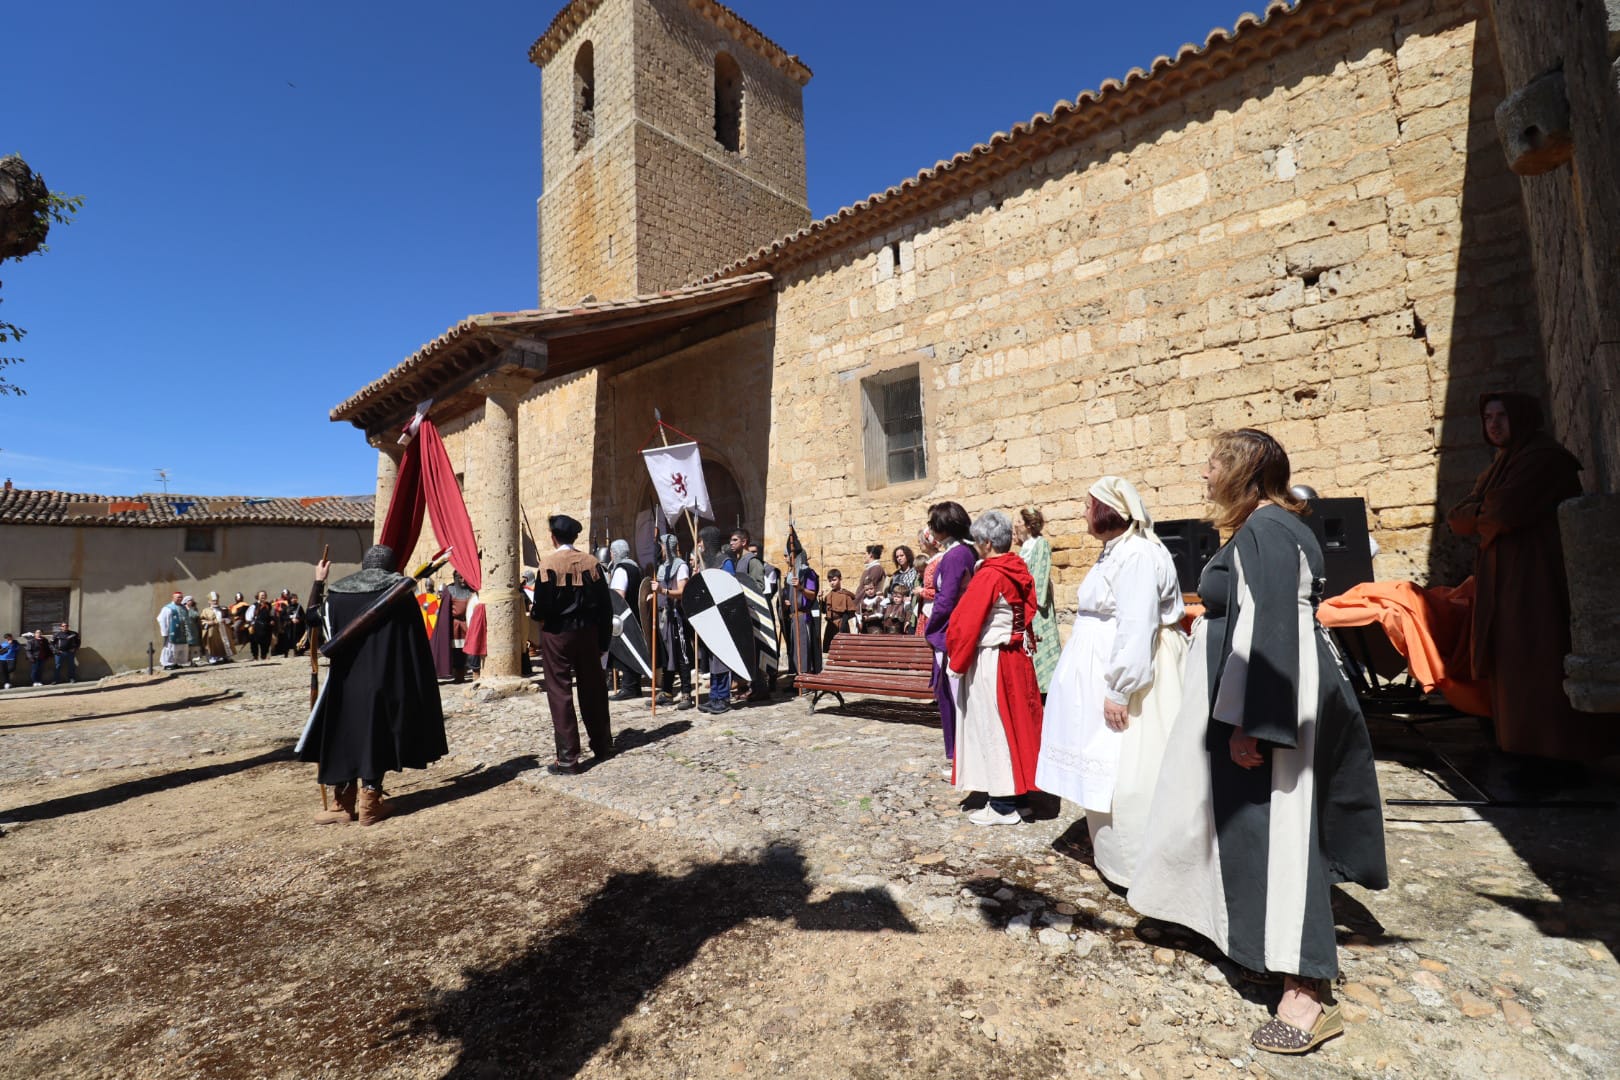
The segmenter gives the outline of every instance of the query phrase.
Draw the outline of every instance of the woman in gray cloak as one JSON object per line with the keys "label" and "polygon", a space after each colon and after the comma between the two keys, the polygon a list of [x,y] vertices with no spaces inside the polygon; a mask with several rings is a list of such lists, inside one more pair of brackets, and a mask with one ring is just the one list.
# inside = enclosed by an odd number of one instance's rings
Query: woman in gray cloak
{"label": "woman in gray cloak", "polygon": [[1321,547],[1299,516],[1304,506],[1289,493],[1289,461],[1281,445],[1261,431],[1245,429],[1217,435],[1205,475],[1217,527],[1236,531],[1205,567],[1198,590],[1207,612],[1195,629],[1185,673],[1183,702],[1166,750],[1129,902],[1140,912],[1195,929],[1239,965],[1283,976],[1284,992],[1275,1017],[1252,1035],[1256,1048],[1277,1053],[1304,1053],[1343,1031],[1342,1017],[1326,988],[1338,972],[1331,886],[1344,881],[1382,890],[1387,878],[1379,793],[1365,721],[1331,644],[1314,616],[1326,579]]}

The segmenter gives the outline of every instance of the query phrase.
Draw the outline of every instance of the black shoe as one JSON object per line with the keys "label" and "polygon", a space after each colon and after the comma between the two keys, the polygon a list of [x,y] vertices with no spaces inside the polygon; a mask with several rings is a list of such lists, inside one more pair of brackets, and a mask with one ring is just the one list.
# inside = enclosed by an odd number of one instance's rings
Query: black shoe
{"label": "black shoe", "polygon": [[691,694],[683,694],[679,699],[676,705],[677,711],[689,710],[695,707],[696,703]]}
{"label": "black shoe", "polygon": [[610,748],[605,751],[593,751],[592,764],[593,766],[612,759],[617,756],[618,750],[614,748]]}
{"label": "black shoe", "polygon": [[562,776],[567,775],[577,775],[583,772],[582,766],[578,764],[566,764],[554,762],[546,766],[547,772],[552,775]]}
{"label": "black shoe", "polygon": [[710,700],[706,700],[696,705],[697,710],[710,714],[722,714],[730,710],[730,706],[722,702],[718,703]]}
{"label": "black shoe", "polygon": [[664,706],[674,705],[675,699],[669,692],[659,691],[654,698],[657,705]]}
{"label": "black shoe", "polygon": [[639,700],[641,696],[641,691],[625,688],[610,696],[609,700],[614,701],[618,701]]}

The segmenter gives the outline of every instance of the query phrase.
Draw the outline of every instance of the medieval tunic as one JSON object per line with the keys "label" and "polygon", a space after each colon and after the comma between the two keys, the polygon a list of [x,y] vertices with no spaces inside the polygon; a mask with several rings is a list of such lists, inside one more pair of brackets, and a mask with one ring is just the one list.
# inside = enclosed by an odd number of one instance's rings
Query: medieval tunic
{"label": "medieval tunic", "polygon": [[946,671],[947,630],[953,612],[968,586],[976,564],[974,549],[968,544],[953,540],[940,555],[934,580],[935,595],[924,636],[934,651],[932,683],[940,712],[946,757],[955,758],[956,710]]}
{"label": "medieval tunic", "polygon": [[215,604],[203,610],[201,614],[202,634],[202,646],[211,662],[231,659],[234,651],[231,644],[229,629],[229,612]]}
{"label": "medieval tunic", "polygon": [[[1113,883],[1128,887],[1138,857],[1165,748],[1182,701],[1182,668],[1188,648],[1180,626],[1184,605],[1173,560],[1162,544],[1131,531],[1110,539],[1078,590],[1075,625],[1057,666],[1047,697],[1036,785],[1084,807],[1098,870]],[[1123,733],[1108,729],[1103,717],[1104,699],[1128,706],[1129,722]]]}
{"label": "medieval tunic", "polygon": [[[1203,569],[1199,592],[1207,612],[1196,628],[1187,663],[1183,699],[1153,797],[1148,831],[1127,898],[1143,914],[1179,923],[1205,936],[1230,958],[1247,968],[1330,979],[1338,970],[1330,886],[1347,880],[1375,890],[1387,886],[1382,820],[1371,745],[1359,706],[1314,613],[1326,576],[1321,550],[1310,531],[1294,514],[1269,504],[1261,506]],[[1228,743],[1235,727],[1258,740],[1265,763],[1249,770],[1232,762]]]}
{"label": "medieval tunic", "polygon": [[1009,553],[990,557],[981,563],[952,615],[946,637],[949,670],[956,675],[956,752],[953,782],[959,790],[987,792],[992,798],[1022,795],[1033,787],[1041,736],[1042,708],[1032,662],[1024,650],[1024,631],[1035,610],[1033,581],[1019,556]]}
{"label": "medieval tunic", "polygon": [[1038,640],[1033,658],[1038,684],[1043,695],[1048,693],[1061,651],[1057,624],[1054,593],[1051,582],[1052,547],[1043,536],[1031,536],[1021,547],[1020,552],[1034,579],[1037,610],[1031,625]]}
{"label": "medieval tunic", "polygon": [[1449,513],[1448,522],[1455,534],[1479,537],[1472,625],[1472,675],[1487,681],[1498,746],[1506,752],[1575,761],[1594,760],[1620,750],[1620,726],[1613,718],[1575,712],[1563,690],[1563,661],[1571,646],[1568,587],[1556,512],[1558,503],[1581,494],[1578,460],[1554,440],[1539,431],[1539,407],[1517,394],[1488,395],[1508,406],[1514,437],[1479,478],[1470,496]]}
{"label": "medieval tunic", "polygon": [[[319,762],[318,781],[335,786],[359,779],[378,781],[388,771],[425,767],[447,753],[444,721],[437,683],[419,609],[410,593],[404,593],[390,606],[382,622],[356,643],[331,658],[329,673],[296,751],[299,760]],[[398,574],[368,568],[334,583],[326,595],[326,625],[333,639],[403,577]],[[312,604],[318,605],[323,583],[317,582],[311,593]]]}
{"label": "medieval tunic", "polygon": [[189,648],[187,644],[187,622],[184,608],[178,602],[171,602],[160,610],[157,620],[164,644],[161,653],[160,664],[166,668],[185,665],[189,660]]}

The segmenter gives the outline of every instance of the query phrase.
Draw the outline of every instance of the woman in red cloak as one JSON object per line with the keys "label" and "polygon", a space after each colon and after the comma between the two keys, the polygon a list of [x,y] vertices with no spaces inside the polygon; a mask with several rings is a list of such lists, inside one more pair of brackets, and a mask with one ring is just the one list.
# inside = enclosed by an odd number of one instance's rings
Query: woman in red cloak
{"label": "woman in red cloak", "polygon": [[988,511],[973,524],[971,534],[982,560],[950,617],[946,632],[947,658],[956,705],[956,751],[953,782],[959,790],[987,792],[989,803],[969,817],[975,825],[1018,824],[1017,800],[1033,788],[1040,745],[1042,706],[1031,654],[1036,646],[1030,628],[1037,610],[1033,577],[1021,557],[1010,552],[1013,536],[1010,518],[998,511]]}

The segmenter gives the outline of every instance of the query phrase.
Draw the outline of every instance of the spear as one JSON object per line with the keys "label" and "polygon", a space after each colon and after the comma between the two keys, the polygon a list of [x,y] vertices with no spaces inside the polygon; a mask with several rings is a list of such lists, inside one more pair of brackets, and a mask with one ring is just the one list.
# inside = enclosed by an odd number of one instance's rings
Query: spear
{"label": "spear", "polygon": [[[310,705],[312,712],[318,698],[319,680],[319,621],[313,618],[307,618],[308,628],[309,653],[311,661],[310,686]],[[328,811],[329,807],[325,786],[318,779],[317,784],[321,799],[323,812]],[[329,545],[323,545],[321,563],[329,563]]]}

